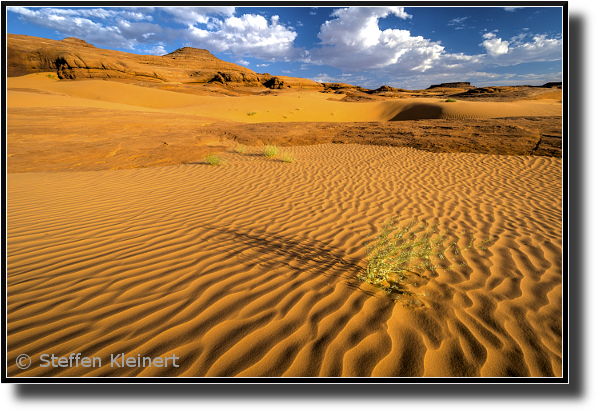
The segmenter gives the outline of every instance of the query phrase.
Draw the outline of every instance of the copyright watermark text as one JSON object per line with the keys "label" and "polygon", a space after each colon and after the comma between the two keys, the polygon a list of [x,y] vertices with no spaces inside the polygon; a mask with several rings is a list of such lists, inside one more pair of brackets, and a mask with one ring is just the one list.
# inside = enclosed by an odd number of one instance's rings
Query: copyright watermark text
{"label": "copyright watermark text", "polygon": [[[152,358],[148,357],[144,357],[139,354],[136,356],[126,356],[124,352],[115,355],[111,353],[109,362],[111,367],[119,368],[154,367],[179,367],[177,361],[179,358],[174,354],[168,357],[158,357]],[[58,367],[62,368],[81,367],[89,368],[102,367],[104,363],[100,357],[88,357],[84,356],[80,353],[72,353],[68,356],[57,357],[53,354],[41,354],[39,367]],[[30,367],[32,363],[31,358],[25,354],[21,354],[16,359],[16,365],[21,369],[26,369]]]}

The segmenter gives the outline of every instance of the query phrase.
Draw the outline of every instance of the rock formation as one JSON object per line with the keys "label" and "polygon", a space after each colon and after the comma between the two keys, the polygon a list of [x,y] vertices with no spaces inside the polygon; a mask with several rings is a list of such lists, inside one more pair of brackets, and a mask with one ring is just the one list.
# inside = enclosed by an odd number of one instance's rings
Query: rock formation
{"label": "rock formation", "polygon": [[87,78],[110,79],[126,79],[159,82],[210,83],[231,86],[263,87],[273,89],[291,88],[312,89],[323,89],[321,84],[307,79],[259,74],[247,68],[217,58],[207,50],[185,47],[163,56],[140,55],[98,48],[80,39],[70,37],[59,41],[22,35],[7,34],[7,76],[20,76],[32,73],[55,71],[60,79],[83,79]]}
{"label": "rock formation", "polygon": [[435,85],[431,85],[428,89],[439,88],[473,88],[475,87],[470,84],[470,82],[453,82],[449,83],[444,83]]}

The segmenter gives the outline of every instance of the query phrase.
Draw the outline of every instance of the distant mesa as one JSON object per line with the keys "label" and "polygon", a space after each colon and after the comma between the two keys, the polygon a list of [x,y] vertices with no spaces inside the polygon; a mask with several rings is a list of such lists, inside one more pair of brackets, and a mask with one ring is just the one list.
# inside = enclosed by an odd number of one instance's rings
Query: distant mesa
{"label": "distant mesa", "polygon": [[435,85],[431,85],[428,89],[441,88],[476,88],[469,83],[471,82],[451,82],[449,83],[444,83]]}
{"label": "distant mesa", "polygon": [[549,82],[543,85],[542,86],[542,87],[547,88],[557,88],[561,89],[562,87],[562,82]]}

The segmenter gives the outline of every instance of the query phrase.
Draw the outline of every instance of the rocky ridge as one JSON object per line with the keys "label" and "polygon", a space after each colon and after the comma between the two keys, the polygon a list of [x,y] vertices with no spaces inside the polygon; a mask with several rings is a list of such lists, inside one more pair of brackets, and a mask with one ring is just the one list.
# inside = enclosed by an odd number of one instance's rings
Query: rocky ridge
{"label": "rocky ridge", "polygon": [[203,83],[213,83],[223,85],[264,87],[271,89],[301,88],[306,89],[322,89],[322,84],[306,79],[256,73],[248,68],[218,59],[207,50],[185,47],[163,56],[140,55],[98,48],[80,39],[68,38],[59,41],[22,35],[7,34],[7,76],[20,76],[32,73],[55,71],[60,79],[123,79],[162,82]]}

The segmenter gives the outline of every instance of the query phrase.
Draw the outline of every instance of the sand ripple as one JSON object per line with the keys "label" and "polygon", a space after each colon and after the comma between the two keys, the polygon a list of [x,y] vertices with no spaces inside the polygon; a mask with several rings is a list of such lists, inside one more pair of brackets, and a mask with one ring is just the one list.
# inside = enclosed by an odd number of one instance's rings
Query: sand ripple
{"label": "sand ripple", "polygon": [[[254,154],[225,154],[230,163],[223,167],[194,164],[146,169],[68,173],[24,173],[8,175],[8,376],[555,376],[561,376],[561,315],[562,259],[561,160],[556,158],[467,154],[433,154],[405,148],[326,144],[292,149],[299,162],[287,164]],[[406,307],[354,279],[365,264],[363,242],[379,226],[378,220],[392,215],[440,224],[453,232],[476,231],[481,238],[491,237],[488,250],[464,253],[468,265],[451,272],[441,272],[414,291],[429,294],[421,308]],[[61,356],[77,353],[103,358],[102,368],[42,368],[36,364],[24,372],[13,363],[18,354],[27,353],[36,362],[45,353]],[[133,356],[178,356],[180,368],[111,368],[110,354],[124,353]]]}

